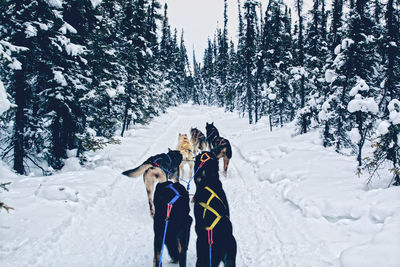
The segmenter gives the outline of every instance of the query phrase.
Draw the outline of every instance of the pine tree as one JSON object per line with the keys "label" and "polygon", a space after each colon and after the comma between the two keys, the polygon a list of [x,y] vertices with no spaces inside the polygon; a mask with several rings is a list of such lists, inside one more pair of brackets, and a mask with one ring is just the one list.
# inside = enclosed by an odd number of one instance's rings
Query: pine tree
{"label": "pine tree", "polygon": [[[397,4],[397,10],[393,0],[387,2],[385,18],[386,20],[386,26],[385,37],[383,41],[384,55],[384,63],[386,66],[384,90],[381,103],[381,110],[384,110],[385,117],[378,127],[379,133],[379,137],[373,145],[374,149],[373,158],[367,159],[367,164],[365,167],[370,173],[372,178],[379,175],[379,172],[382,167],[390,168],[389,169],[393,176],[393,185],[400,186],[400,172],[399,165],[400,153],[398,137],[400,133],[400,130],[398,118],[400,110],[399,93],[400,85],[399,81],[400,73],[400,59],[399,55],[400,35],[399,27],[400,17],[399,7]],[[386,162],[391,162],[392,167],[387,167]],[[388,102],[387,107],[383,105]]]}
{"label": "pine tree", "polygon": [[254,123],[253,122],[253,115],[254,105],[253,101],[254,97],[254,72],[256,68],[255,59],[256,54],[255,52],[257,47],[256,24],[257,19],[256,10],[256,6],[259,4],[254,0],[247,0],[244,4],[246,26],[245,29],[245,40],[244,55],[245,63],[244,67],[246,71],[245,81],[246,87],[246,96],[247,110],[250,124]]}
{"label": "pine tree", "polygon": [[86,88],[84,75],[78,71],[85,61],[81,56],[84,52],[84,47],[71,41],[76,31],[71,25],[64,21],[61,11],[62,6],[57,2],[47,3],[40,1],[20,1],[16,3],[7,2],[6,21],[4,25],[7,29],[10,41],[19,46],[24,46],[30,49],[18,55],[18,59],[22,64],[22,68],[14,72],[14,76],[10,78],[10,88],[17,105],[14,134],[12,142],[14,149],[14,169],[21,174],[25,172],[24,162],[26,159],[47,173],[47,169],[40,166],[40,161],[45,160],[54,168],[59,168],[63,165],[62,160],[66,155],[66,150],[76,147],[75,133],[79,131],[76,117],[82,117],[76,100],[77,94]]}
{"label": "pine tree", "polygon": [[292,45],[291,28],[291,24],[288,10],[281,0],[270,1],[265,14],[264,23],[264,28],[262,42],[262,52],[264,64],[263,74],[262,111],[269,115],[270,125],[270,129],[272,132],[272,126],[282,125],[289,120],[292,100],[291,98],[292,92],[290,92],[289,79],[289,71],[292,58],[291,49]]}

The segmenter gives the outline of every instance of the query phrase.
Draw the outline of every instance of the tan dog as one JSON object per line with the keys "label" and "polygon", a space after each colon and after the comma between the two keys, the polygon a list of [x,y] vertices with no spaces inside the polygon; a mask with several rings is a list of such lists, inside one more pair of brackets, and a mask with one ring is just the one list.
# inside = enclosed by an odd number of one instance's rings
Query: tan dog
{"label": "tan dog", "polygon": [[179,175],[179,171],[178,167],[182,161],[182,156],[180,151],[174,150],[169,150],[168,153],[158,154],[149,158],[143,163],[134,169],[128,170],[123,172],[122,174],[133,178],[137,177],[143,174],[143,178],[147,193],[148,197],[148,201],[150,210],[150,214],[153,216],[155,211],[154,209],[153,196],[154,186],[157,181],[161,183],[165,182],[169,179],[173,179],[177,182],[177,176]]}
{"label": "tan dog", "polygon": [[184,164],[188,164],[190,169],[189,174],[190,178],[193,172],[194,160],[194,154],[192,150],[193,149],[188,137],[186,134],[180,134],[179,132],[178,141],[177,150],[179,150],[182,155],[182,162],[180,165],[180,169],[181,177],[184,178]]}
{"label": "tan dog", "polygon": [[206,150],[207,148],[207,143],[205,135],[199,130],[196,128],[191,128],[190,132],[191,136],[191,138],[190,140],[193,146],[193,150],[194,154],[197,154],[198,149],[202,151],[202,152]]}

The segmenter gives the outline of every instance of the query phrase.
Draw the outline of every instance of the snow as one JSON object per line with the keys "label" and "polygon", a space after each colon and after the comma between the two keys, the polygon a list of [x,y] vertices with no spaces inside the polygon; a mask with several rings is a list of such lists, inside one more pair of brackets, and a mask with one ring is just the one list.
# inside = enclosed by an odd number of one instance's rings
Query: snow
{"label": "snow", "polygon": [[80,45],[78,45],[71,43],[70,39],[64,36],[58,36],[58,40],[64,47],[68,55],[75,56],[82,54],[85,52],[85,47]]}
{"label": "snow", "polygon": [[395,125],[400,124],[400,101],[396,99],[394,99],[390,101],[388,107],[389,113],[390,111],[389,118],[390,122],[394,124]]}
{"label": "snow", "polygon": [[25,23],[26,29],[25,28],[25,33],[27,38],[33,37],[37,35],[37,30],[33,25],[29,23]]}
{"label": "snow", "polygon": [[352,143],[357,144],[361,140],[361,136],[357,128],[353,128],[349,133],[349,136],[352,142]]}
{"label": "snow", "polygon": [[272,101],[276,99],[277,96],[275,95],[277,94],[271,93],[268,95],[269,100],[273,100]]}
{"label": "snow", "polygon": [[107,95],[111,98],[114,98],[118,93],[116,89],[111,88],[107,88],[106,91]]}
{"label": "snow", "polygon": [[342,50],[345,50],[349,48],[353,43],[354,45],[354,41],[352,39],[346,38],[342,40],[341,46]]}
{"label": "snow", "polygon": [[67,86],[68,84],[64,76],[61,71],[57,71],[53,70],[54,78],[57,83],[63,86]]}
{"label": "snow", "polygon": [[341,50],[341,45],[337,45],[334,50],[334,54],[336,55],[340,54]]}
{"label": "snow", "polygon": [[22,63],[16,59],[13,59],[13,62],[9,64],[8,65],[9,68],[15,70],[21,70],[22,68]]}
{"label": "snow", "polygon": [[[4,267],[13,266],[148,266],[152,264],[153,252],[153,225],[148,210],[146,191],[141,178],[130,179],[121,175],[121,171],[135,167],[152,155],[167,151],[168,147],[175,148],[178,133],[188,133],[190,127],[198,127],[203,131],[206,122],[214,122],[222,135],[230,140],[233,148],[233,156],[226,176],[220,175],[230,206],[232,224],[238,245],[237,266],[316,266],[321,267],[386,266],[400,266],[400,238],[400,187],[386,188],[391,178],[384,178],[371,190],[366,185],[366,177],[359,178],[355,173],[357,162],[355,158],[342,155],[322,147],[318,130],[294,137],[295,128],[294,124],[268,131],[268,118],[262,118],[258,124],[249,126],[247,118],[240,118],[236,113],[224,113],[223,109],[188,104],[172,108],[148,125],[137,125],[127,131],[120,145],[111,145],[100,151],[86,154],[88,159],[85,167],[76,168],[77,159],[70,152],[67,166],[60,172],[50,177],[28,177],[15,175],[0,163],[0,181],[11,182],[10,191],[0,193],[1,201],[16,209],[0,215],[0,261]],[[196,237],[193,224],[188,254],[188,266],[195,266],[196,254],[195,241]],[[177,266],[168,263],[168,255],[164,256],[165,267]],[[194,193],[195,185],[189,193]]]}
{"label": "snow", "polygon": [[62,8],[63,2],[63,0],[46,0],[47,3],[52,7],[58,8]]}
{"label": "snow", "polygon": [[0,82],[0,115],[6,111],[10,108],[11,104],[7,98],[7,94],[6,92],[3,84],[1,80]]}
{"label": "snow", "polygon": [[65,22],[61,28],[60,27],[60,31],[64,34],[67,34],[67,32],[72,32],[70,33],[76,34],[77,32],[77,30],[71,25]]}
{"label": "snow", "polygon": [[379,123],[378,128],[378,133],[380,133],[380,135],[384,135],[388,133],[389,131],[390,123],[387,121],[381,121],[383,122]]}
{"label": "snow", "polygon": [[370,88],[369,87],[365,81],[365,80],[362,79],[358,77],[356,85],[351,90],[349,94],[350,96],[354,96],[358,94],[360,90],[361,91],[369,91]]}
{"label": "snow", "polygon": [[378,113],[379,109],[378,105],[373,98],[363,98],[360,94],[356,94],[354,99],[350,101],[347,108],[349,112],[353,113],[358,111],[365,112],[369,112],[374,114]]}
{"label": "snow", "polygon": [[325,73],[325,80],[327,83],[331,83],[335,81],[337,77],[337,75],[335,71],[330,69],[327,69]]}
{"label": "snow", "polygon": [[102,0],[91,0],[91,2],[94,8],[95,8],[99,5],[101,4]]}

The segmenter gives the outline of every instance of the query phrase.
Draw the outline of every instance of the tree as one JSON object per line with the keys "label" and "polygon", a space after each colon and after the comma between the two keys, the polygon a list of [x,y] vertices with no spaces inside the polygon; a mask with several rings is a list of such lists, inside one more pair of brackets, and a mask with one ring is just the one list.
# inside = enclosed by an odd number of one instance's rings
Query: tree
{"label": "tree", "polygon": [[253,113],[254,105],[253,101],[254,95],[254,70],[256,69],[255,60],[257,44],[256,27],[257,16],[256,11],[257,1],[253,0],[246,0],[244,4],[244,8],[245,12],[244,14],[246,23],[245,32],[245,38],[244,57],[245,63],[244,67],[246,71],[245,81],[246,85],[246,98],[248,115],[250,124],[254,123],[253,122]]}

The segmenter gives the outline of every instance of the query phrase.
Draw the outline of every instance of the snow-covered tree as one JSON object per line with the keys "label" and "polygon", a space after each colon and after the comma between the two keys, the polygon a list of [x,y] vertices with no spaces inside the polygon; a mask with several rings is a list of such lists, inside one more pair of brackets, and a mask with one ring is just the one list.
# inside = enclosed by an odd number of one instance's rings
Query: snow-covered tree
{"label": "snow-covered tree", "polygon": [[[388,109],[389,113],[388,117],[379,124],[378,129],[379,136],[373,146],[374,147],[373,158],[367,158],[367,163],[365,167],[370,173],[372,178],[379,175],[382,169],[389,169],[393,177],[392,181],[393,185],[400,186],[400,142],[399,138],[400,130],[400,101],[396,99],[392,99],[388,105]],[[392,166],[386,166],[389,162]]]}

